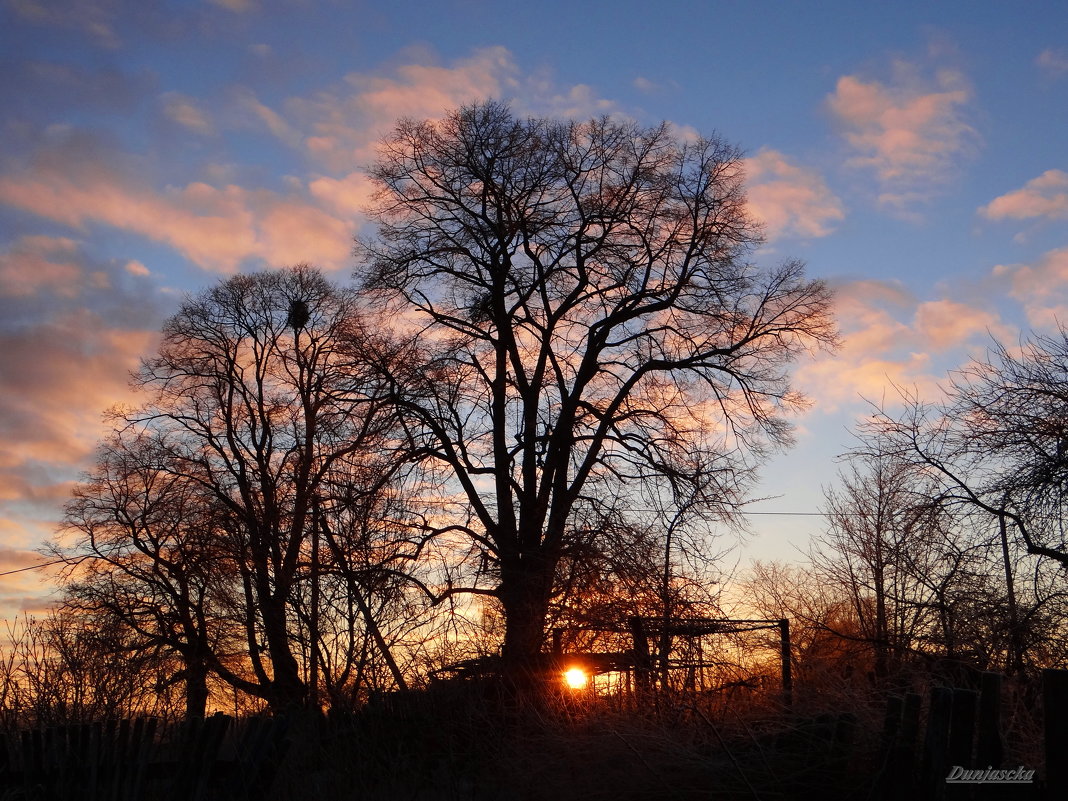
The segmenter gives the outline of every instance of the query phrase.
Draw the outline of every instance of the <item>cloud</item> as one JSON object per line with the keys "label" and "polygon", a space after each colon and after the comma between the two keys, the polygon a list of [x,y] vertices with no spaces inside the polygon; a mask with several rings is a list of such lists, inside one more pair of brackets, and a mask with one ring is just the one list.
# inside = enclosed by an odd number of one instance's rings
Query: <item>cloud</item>
{"label": "cloud", "polygon": [[873,171],[879,186],[879,203],[890,210],[906,213],[916,204],[927,201],[955,173],[960,161],[974,153],[979,135],[966,119],[972,93],[963,75],[953,70],[939,70],[932,80],[923,80],[915,67],[904,62],[894,64],[894,79],[888,84],[851,75],[838,79],[835,92],[827,97],[827,106],[838,125],[847,144],[855,154],[848,162],[851,167]]}
{"label": "cloud", "polygon": [[1068,323],[1068,246],[1047,252],[1032,264],[997,265],[992,271],[994,278],[1008,283],[1010,295],[1021,303],[1031,326],[1038,329],[1053,330],[1063,323]]}
{"label": "cloud", "polygon": [[763,222],[769,239],[791,236],[813,238],[825,236],[833,231],[833,224],[844,219],[845,213],[840,201],[827,186],[822,177],[816,171],[793,164],[786,156],[776,150],[762,149],[756,156],[746,159],[747,191],[750,211],[759,220]]}
{"label": "cloud", "polygon": [[170,246],[204,270],[232,273],[248,260],[275,266],[307,261],[326,269],[343,269],[349,265],[351,239],[356,230],[355,209],[349,222],[322,210],[297,181],[289,193],[247,188],[234,184],[215,186],[199,181],[157,189],[146,183],[135,171],[129,160],[76,131],[59,130],[41,146],[29,166],[18,172],[0,176],[0,202],[85,232],[91,224],[105,224]]}
{"label": "cloud", "polygon": [[176,92],[168,92],[161,97],[161,102],[165,116],[188,130],[198,134],[206,136],[214,134],[215,129],[208,114],[197,103],[194,99]]}
{"label": "cloud", "polygon": [[125,71],[113,65],[77,65],[39,59],[4,64],[4,80],[0,82],[0,104],[4,109],[6,119],[46,119],[50,123],[55,109],[61,108],[68,117],[72,112],[85,110],[109,115],[130,114],[155,93],[158,77],[146,68]]}
{"label": "cloud", "polygon": [[212,148],[226,148],[230,131],[254,129],[292,147],[318,168],[308,176],[287,176],[282,189],[255,188],[248,183],[262,177],[215,162],[190,170],[199,178],[162,185],[156,174],[167,167],[151,157],[124,153],[118,135],[109,140],[61,123],[37,128],[25,136],[27,153],[11,159],[7,171],[0,175],[0,203],[69,227],[82,237],[101,224],[169,246],[204,270],[226,273],[253,266],[308,262],[331,271],[350,267],[352,240],[362,222],[359,211],[369,197],[368,183],[358,172],[375,158],[375,145],[400,117],[433,118],[461,104],[489,97],[518,96],[517,112],[540,105],[578,116],[612,111],[615,105],[598,97],[593,89],[582,84],[560,89],[543,75],[522,78],[508,50],[490,46],[443,65],[425,51],[408,51],[407,61],[380,73],[351,73],[332,87],[270,106],[248,87],[237,87],[213,104],[174,91],[157,97],[164,116],[185,130],[213,138]]}
{"label": "cloud", "polygon": [[320,176],[309,181],[308,190],[313,197],[327,208],[339,214],[351,214],[352,210],[366,207],[370,201],[375,188],[370,178],[364,172],[353,172],[341,179],[337,179],[326,176]]}
{"label": "cloud", "polygon": [[1047,48],[1040,53],[1036,58],[1035,63],[1047,76],[1054,78],[1059,78],[1068,74],[1068,50],[1060,49]]}
{"label": "cloud", "polygon": [[898,283],[870,280],[846,281],[836,288],[836,308],[843,344],[839,353],[819,357],[798,367],[795,375],[799,387],[814,400],[816,410],[831,413],[864,399],[877,402],[896,397],[893,386],[914,388],[924,397],[940,395],[939,383],[948,367],[954,367],[967,361],[970,348],[992,336],[1010,340],[1015,332],[990,308],[945,298],[920,301]]}
{"label": "cloud", "polygon": [[292,97],[271,107],[245,86],[234,90],[233,98],[242,125],[256,127],[307,156],[325,172],[334,176],[351,174],[374,160],[377,143],[391,130],[399,118],[434,119],[457,106],[491,98],[509,100],[518,114],[551,115],[580,118],[618,113],[618,104],[600,96],[594,88],[583,83],[560,87],[544,72],[524,76],[507,48],[498,46],[475,49],[470,55],[443,64],[427,49],[411,49],[404,54],[405,61],[380,72],[351,72],[342,81],[303,97]]}
{"label": "cloud", "polygon": [[163,315],[150,279],[131,273],[122,261],[99,262],[88,257],[81,242],[68,238],[29,236],[16,240],[0,251],[0,443],[0,540],[6,548],[32,548],[54,533],[75,479],[87,468],[97,442],[105,430],[101,413],[117,403],[132,401],[128,377],[155,342]]}
{"label": "cloud", "polygon": [[34,295],[44,288],[51,287],[54,292],[72,298],[77,292],[77,283],[82,273],[82,266],[75,260],[79,247],[74,239],[31,236],[22,239],[8,251],[0,255],[0,295],[9,298],[23,298]]}
{"label": "cloud", "polygon": [[293,148],[299,148],[304,140],[300,131],[288,122],[283,116],[260,101],[253,91],[245,87],[238,87],[233,92],[234,104],[235,108],[244,113],[247,123],[252,127],[259,127],[265,129],[272,135],[287,145]]}
{"label": "cloud", "polygon": [[6,5],[23,20],[32,24],[69,28],[88,35],[97,45],[109,49],[117,49],[120,45],[120,40],[113,26],[118,4],[109,0],[80,0],[75,8],[63,0],[7,0]]}
{"label": "cloud", "polygon": [[244,13],[257,9],[257,4],[252,0],[209,0],[212,4],[236,13]]}
{"label": "cloud", "polygon": [[992,220],[1014,219],[1019,220],[1041,218],[1053,220],[1060,219],[1068,219],[1068,172],[1056,169],[1052,169],[1029,181],[1021,188],[998,197],[978,210],[981,215]]}
{"label": "cloud", "polygon": [[254,99],[244,99],[245,106],[273,135],[291,146],[300,145],[311,158],[334,173],[350,173],[373,159],[375,143],[402,117],[418,119],[439,117],[446,110],[474,101],[513,94],[519,86],[519,71],[509,51],[501,46],[477,49],[470,56],[445,64],[439,64],[429,52],[408,52],[411,62],[396,66],[386,73],[350,73],[338,84],[305,97],[287,99],[281,112],[267,107]]}
{"label": "cloud", "polygon": [[12,548],[0,545],[0,572],[12,571],[35,566],[45,561],[41,555],[34,551]]}
{"label": "cloud", "polygon": [[918,340],[934,351],[944,351],[980,337],[991,335],[1003,339],[1012,333],[1001,323],[998,314],[988,309],[982,309],[949,299],[922,302],[917,308],[914,318],[914,330]]}
{"label": "cloud", "polygon": [[916,301],[900,284],[867,280],[847,282],[836,288],[836,312],[842,336],[842,345],[838,353],[819,356],[799,366],[795,372],[796,383],[814,402],[814,409],[826,413],[838,412],[843,405],[856,404],[863,398],[879,401],[892,384],[909,386],[920,384],[929,387],[934,383],[929,356],[910,349],[912,335],[908,324],[900,319],[915,307]]}

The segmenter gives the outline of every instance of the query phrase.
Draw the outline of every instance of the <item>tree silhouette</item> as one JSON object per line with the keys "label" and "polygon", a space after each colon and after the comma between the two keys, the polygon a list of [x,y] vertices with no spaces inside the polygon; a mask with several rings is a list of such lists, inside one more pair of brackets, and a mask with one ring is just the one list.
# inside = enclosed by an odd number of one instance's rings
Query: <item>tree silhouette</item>
{"label": "tree silhouette", "polygon": [[[155,623],[142,629],[183,655],[188,675],[206,666],[240,690],[264,699],[276,710],[309,701],[307,679],[293,650],[295,641],[307,642],[311,653],[318,647],[318,630],[298,636],[298,625],[315,621],[302,601],[301,584],[328,570],[311,543],[331,515],[340,520],[375,505],[367,499],[381,491],[401,464],[378,458],[394,418],[376,377],[361,359],[363,351],[385,352],[365,326],[352,291],[335,287],[312,267],[233,277],[187,302],[165,325],[158,355],[145,361],[136,381],[149,398],[143,407],[118,413],[116,439],[71,508],[70,521],[84,536],[70,556],[89,555],[98,568],[104,561],[111,590],[133,583],[125,618],[156,614]],[[243,670],[230,669],[210,641],[208,619],[226,613],[237,626],[246,654]],[[361,582],[370,585],[368,560],[362,559]],[[90,581],[77,588],[84,598],[94,590]],[[341,532],[330,543],[356,543]],[[351,579],[350,568],[333,566]]]}
{"label": "tree silhouette", "polygon": [[503,652],[510,674],[519,677],[540,650],[556,567],[576,537],[573,521],[625,496],[637,507],[644,493],[713,515],[730,515],[750,487],[753,469],[768,448],[790,441],[784,415],[803,401],[789,386],[786,367],[799,352],[835,343],[828,290],[821,282],[806,280],[797,261],[762,271],[745,260],[760,234],[746,213],[740,153],[717,138],[682,141],[665,125],[647,129],[608,118],[582,123],[517,118],[502,104],[490,102],[454,110],[439,122],[402,121],[384,141],[372,175],[378,186],[373,212],[378,236],[359,247],[361,285],[415,331],[407,370],[386,368],[395,402],[410,431],[412,453],[440,477],[446,490],[466,504],[462,512],[427,522],[429,538],[461,539],[480,557],[479,584],[445,586],[443,594],[471,590],[498,597],[506,618]]}

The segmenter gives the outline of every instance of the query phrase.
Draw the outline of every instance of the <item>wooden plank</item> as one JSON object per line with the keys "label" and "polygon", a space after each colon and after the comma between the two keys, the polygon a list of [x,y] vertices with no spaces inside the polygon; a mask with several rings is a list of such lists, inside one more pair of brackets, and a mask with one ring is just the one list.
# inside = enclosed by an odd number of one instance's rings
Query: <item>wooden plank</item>
{"label": "wooden plank", "polygon": [[973,758],[975,729],[979,693],[973,690],[956,688],[952,690],[951,724],[948,751],[949,766],[959,765],[963,768],[975,767]]}
{"label": "wooden plank", "polygon": [[945,779],[948,773],[947,756],[953,699],[953,690],[943,687],[934,687],[932,691],[927,723],[921,774],[921,787],[924,797],[937,800],[944,798],[946,786]]}
{"label": "wooden plank", "polygon": [[1045,747],[1045,762],[1047,797],[1051,799],[1062,799],[1068,797],[1068,713],[1068,670],[1045,669],[1042,674],[1043,704]]}
{"label": "wooden plank", "polygon": [[1004,745],[1001,732],[1001,701],[1002,675],[996,672],[989,671],[982,673],[979,702],[977,745],[976,756],[978,767],[1001,768],[1004,756]]}

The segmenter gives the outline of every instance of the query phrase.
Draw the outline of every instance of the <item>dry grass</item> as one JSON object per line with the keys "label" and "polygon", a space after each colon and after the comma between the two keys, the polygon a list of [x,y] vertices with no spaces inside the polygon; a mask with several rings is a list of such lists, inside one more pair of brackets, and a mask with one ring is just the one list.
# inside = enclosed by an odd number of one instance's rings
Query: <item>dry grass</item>
{"label": "dry grass", "polygon": [[318,748],[298,749],[273,793],[277,799],[304,797],[374,801],[599,801],[720,799],[845,798],[859,794],[869,777],[874,738],[864,736],[856,714],[808,716],[754,703],[727,716],[701,699],[682,698],[641,707],[589,700],[516,710],[497,700],[459,691],[452,695],[416,695],[364,711],[341,724],[328,727]]}

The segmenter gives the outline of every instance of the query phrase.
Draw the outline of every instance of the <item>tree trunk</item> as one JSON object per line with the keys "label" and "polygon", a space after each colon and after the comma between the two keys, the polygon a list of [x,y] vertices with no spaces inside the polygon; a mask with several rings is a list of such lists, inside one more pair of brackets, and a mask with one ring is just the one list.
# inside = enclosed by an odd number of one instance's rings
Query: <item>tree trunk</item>
{"label": "tree trunk", "polygon": [[874,571],[874,586],[876,609],[874,648],[875,654],[875,660],[874,669],[876,678],[881,681],[889,675],[889,660],[888,656],[890,641],[886,597],[884,565],[882,563],[881,549],[877,543],[877,557],[878,561]]}
{"label": "tree trunk", "polygon": [[532,699],[541,695],[543,661],[541,653],[545,638],[545,621],[547,617],[554,565],[544,559],[516,559],[502,560],[501,569],[502,579],[499,594],[504,610],[505,620],[505,631],[502,655],[503,659],[502,672],[507,687],[519,697]]}
{"label": "tree trunk", "polygon": [[285,616],[285,602],[273,597],[261,599],[261,614],[264,632],[273,675],[268,701],[273,712],[280,712],[303,706],[307,703],[307,686],[300,676],[299,666],[290,649]]}
{"label": "tree trunk", "polygon": [[198,661],[193,661],[185,667],[186,697],[186,719],[205,717],[209,693],[207,683],[208,669],[206,665]]}

